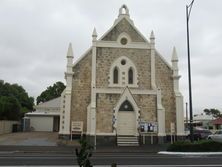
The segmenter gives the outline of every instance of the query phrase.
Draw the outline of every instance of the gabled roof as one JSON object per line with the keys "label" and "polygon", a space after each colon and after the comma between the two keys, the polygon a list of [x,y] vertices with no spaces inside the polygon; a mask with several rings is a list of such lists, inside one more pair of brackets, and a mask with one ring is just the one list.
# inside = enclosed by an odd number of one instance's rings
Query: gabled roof
{"label": "gabled roof", "polygon": [[[128,15],[120,15],[115,21],[112,27],[106,32],[102,36],[99,40],[106,40],[107,37],[114,34],[113,33],[114,31],[120,27],[121,28],[122,26],[122,29],[120,29],[120,32],[117,33],[121,34],[123,32],[128,31],[132,31],[137,34],[137,38],[141,38],[139,39],[141,40],[136,42],[144,42],[149,43],[148,41],[143,35],[135,26],[133,22],[129,17]],[[126,26],[123,26],[124,25]]]}
{"label": "gabled roof", "polygon": [[204,114],[198,114],[193,116],[193,120],[197,120],[195,121],[202,120],[214,120],[214,118],[212,116]]}
{"label": "gabled roof", "polygon": [[52,108],[59,108],[60,106],[61,97],[57,97],[59,98],[55,98],[46,102],[38,104],[39,105],[34,106],[35,109]]}
{"label": "gabled roof", "polygon": [[[144,42],[148,44],[150,44],[150,43],[143,35],[135,26],[133,22],[130,18],[129,13],[129,11],[126,5],[122,5],[119,11],[119,15],[117,19],[114,22],[114,23],[110,29],[101,36],[98,40],[99,41],[106,41],[106,38],[110,35],[112,35],[112,33],[118,25],[120,25],[124,22],[126,24],[136,33],[138,38],[142,39],[142,41],[134,41],[137,42]],[[73,64],[73,68],[76,65],[86,56],[92,51],[92,47],[90,47],[84,54],[80,56],[78,60]],[[157,55],[160,56],[160,57],[169,68],[172,69],[172,67],[160,53],[155,49]],[[126,11],[126,13],[124,13],[123,14],[122,9],[125,9]],[[93,34],[95,34],[95,28],[93,31]],[[125,32],[118,32],[120,34]]]}
{"label": "gabled roof", "polygon": [[217,125],[216,124],[222,125],[222,117],[221,117],[219,118],[218,118],[212,121],[212,125],[213,124]]}

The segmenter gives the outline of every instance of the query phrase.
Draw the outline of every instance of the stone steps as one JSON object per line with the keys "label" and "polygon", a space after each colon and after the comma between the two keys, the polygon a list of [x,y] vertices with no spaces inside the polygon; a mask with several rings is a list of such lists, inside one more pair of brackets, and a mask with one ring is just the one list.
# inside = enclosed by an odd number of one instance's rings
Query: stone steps
{"label": "stone steps", "polygon": [[136,136],[117,136],[117,145],[120,146],[139,146],[138,137]]}

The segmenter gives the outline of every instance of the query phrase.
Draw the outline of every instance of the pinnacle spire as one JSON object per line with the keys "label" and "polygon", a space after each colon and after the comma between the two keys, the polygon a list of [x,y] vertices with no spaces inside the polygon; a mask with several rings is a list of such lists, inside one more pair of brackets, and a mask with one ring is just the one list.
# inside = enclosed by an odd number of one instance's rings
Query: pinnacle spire
{"label": "pinnacle spire", "polygon": [[178,59],[176,49],[174,45],[173,50],[172,57],[171,61],[178,61]]}
{"label": "pinnacle spire", "polygon": [[150,36],[150,39],[155,39],[154,33],[152,29]]}
{"label": "pinnacle spire", "polygon": [[70,41],[67,54],[67,57],[73,58],[73,54],[72,45]]}
{"label": "pinnacle spire", "polygon": [[92,35],[92,37],[97,37],[97,32],[95,27],[94,27]]}

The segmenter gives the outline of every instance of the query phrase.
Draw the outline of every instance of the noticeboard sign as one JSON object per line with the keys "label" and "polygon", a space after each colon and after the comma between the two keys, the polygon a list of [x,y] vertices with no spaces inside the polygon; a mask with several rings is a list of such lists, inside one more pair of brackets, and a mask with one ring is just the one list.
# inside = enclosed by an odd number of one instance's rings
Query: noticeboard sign
{"label": "noticeboard sign", "polygon": [[74,132],[82,132],[83,130],[83,122],[81,121],[72,121],[71,127],[71,131]]}
{"label": "noticeboard sign", "polygon": [[175,133],[175,124],[176,123],[172,122],[170,124],[171,133]]}
{"label": "noticeboard sign", "polygon": [[139,123],[140,127],[140,132],[145,133],[152,133],[153,131],[153,133],[157,132],[158,127],[157,122],[150,122],[142,121]]}

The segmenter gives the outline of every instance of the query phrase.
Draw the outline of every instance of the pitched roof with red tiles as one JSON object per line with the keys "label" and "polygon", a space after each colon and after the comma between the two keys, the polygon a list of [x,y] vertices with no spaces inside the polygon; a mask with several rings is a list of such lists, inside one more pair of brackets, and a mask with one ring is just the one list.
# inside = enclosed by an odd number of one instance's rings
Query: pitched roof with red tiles
{"label": "pitched roof with red tiles", "polygon": [[222,124],[222,117],[218,118],[212,121],[212,124]]}

